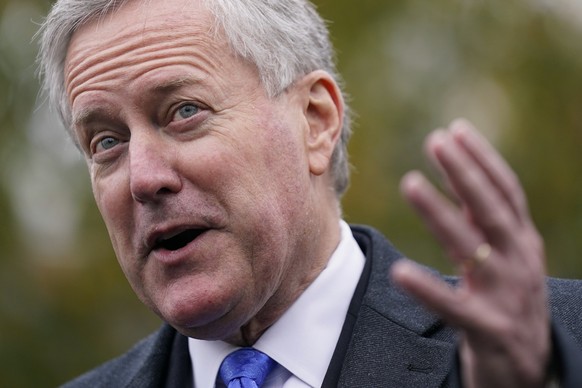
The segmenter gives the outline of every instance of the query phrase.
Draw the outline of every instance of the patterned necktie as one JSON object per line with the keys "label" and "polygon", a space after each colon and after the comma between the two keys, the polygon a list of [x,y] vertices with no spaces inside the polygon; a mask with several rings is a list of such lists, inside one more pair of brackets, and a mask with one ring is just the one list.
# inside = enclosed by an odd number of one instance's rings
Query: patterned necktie
{"label": "patterned necktie", "polygon": [[267,376],[277,364],[277,363],[264,353],[252,348],[242,348],[228,355],[221,364],[219,371],[220,376],[228,388],[260,388],[264,382]]}

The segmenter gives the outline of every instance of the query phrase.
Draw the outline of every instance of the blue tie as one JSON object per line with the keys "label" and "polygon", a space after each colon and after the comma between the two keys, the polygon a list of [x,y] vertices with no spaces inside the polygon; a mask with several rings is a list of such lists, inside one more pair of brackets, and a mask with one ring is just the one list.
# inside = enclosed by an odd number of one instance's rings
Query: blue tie
{"label": "blue tie", "polygon": [[277,364],[277,363],[264,353],[252,348],[242,348],[228,355],[221,364],[219,371],[220,376],[228,388],[260,388],[264,382],[267,376]]}

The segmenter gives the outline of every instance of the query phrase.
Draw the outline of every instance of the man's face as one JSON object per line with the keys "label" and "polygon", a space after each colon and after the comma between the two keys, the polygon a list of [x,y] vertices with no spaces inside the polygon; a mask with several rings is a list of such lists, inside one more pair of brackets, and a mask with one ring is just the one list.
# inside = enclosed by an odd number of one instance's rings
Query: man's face
{"label": "man's face", "polygon": [[309,160],[305,138],[308,131],[301,100],[291,91],[275,99],[267,98],[254,67],[234,57],[223,38],[210,35],[211,19],[206,10],[191,0],[172,0],[164,2],[130,2],[118,11],[83,27],[75,33],[69,48],[65,72],[68,97],[72,108],[75,134],[87,158],[95,199],[105,222],[121,267],[140,299],[164,319],[187,335],[210,339],[229,337],[262,310],[280,308],[312,279],[321,268],[314,257],[315,232]]}

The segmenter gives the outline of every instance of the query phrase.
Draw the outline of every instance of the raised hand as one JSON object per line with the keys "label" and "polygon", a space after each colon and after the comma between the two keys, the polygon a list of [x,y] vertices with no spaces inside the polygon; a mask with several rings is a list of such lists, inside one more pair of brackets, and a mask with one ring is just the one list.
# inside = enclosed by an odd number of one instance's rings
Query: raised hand
{"label": "raised hand", "polygon": [[492,146],[466,120],[457,120],[447,129],[436,130],[427,138],[425,150],[433,164],[442,172],[443,180],[453,193],[454,201],[447,199],[419,172],[409,172],[401,181],[401,191],[446,251],[461,275],[461,284],[455,288],[432,276],[413,263],[405,260],[395,264],[391,274],[394,281],[461,332],[460,355],[464,387],[535,387],[544,386],[551,348],[549,314],[545,278],[545,263],[543,243],[530,217],[522,188],[514,173]]}

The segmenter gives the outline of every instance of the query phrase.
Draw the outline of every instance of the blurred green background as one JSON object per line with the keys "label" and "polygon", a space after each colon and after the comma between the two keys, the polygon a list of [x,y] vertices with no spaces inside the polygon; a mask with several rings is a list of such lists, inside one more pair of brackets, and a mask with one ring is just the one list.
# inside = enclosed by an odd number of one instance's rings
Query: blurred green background
{"label": "blurred green background", "polygon": [[[330,23],[341,70],[357,116],[351,151],[354,168],[351,188],[343,203],[347,220],[369,224],[383,230],[406,255],[450,273],[451,269],[438,247],[398,194],[398,181],[406,170],[427,167],[420,150],[425,133],[459,116],[470,118],[510,161],[522,180],[529,197],[532,213],[546,241],[549,273],[555,276],[582,278],[582,238],[582,3],[578,0],[433,0],[318,0],[319,10]],[[161,323],[136,300],[116,263],[105,229],[94,205],[85,166],[53,115],[39,98],[34,60],[37,48],[32,38],[51,2],[46,0],[0,0],[0,387],[52,387],[121,352]]]}

